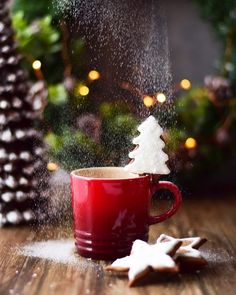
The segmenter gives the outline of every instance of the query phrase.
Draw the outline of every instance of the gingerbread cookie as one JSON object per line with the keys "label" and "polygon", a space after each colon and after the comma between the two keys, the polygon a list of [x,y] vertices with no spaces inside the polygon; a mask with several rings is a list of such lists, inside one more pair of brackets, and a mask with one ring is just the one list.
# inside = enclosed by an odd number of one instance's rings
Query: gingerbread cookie
{"label": "gingerbread cookie", "polygon": [[136,240],[133,244],[130,256],[127,256],[116,260],[110,265],[106,267],[106,270],[115,271],[121,271],[128,272],[129,286],[133,286],[139,280],[147,275],[150,271],[157,272],[178,272],[178,267],[172,257],[183,242],[174,240],[159,242],[155,244],[151,245],[145,242],[140,240]]}
{"label": "gingerbread cookie", "polygon": [[154,116],[150,116],[138,126],[139,136],[135,137],[132,142],[137,147],[129,153],[129,158],[132,159],[129,164],[124,167],[125,170],[132,173],[141,174],[160,175],[169,174],[170,171],[166,163],[168,160],[168,155],[163,151],[165,144],[161,137],[163,133],[163,130]]}
{"label": "gingerbread cookie", "polygon": [[194,268],[202,266],[207,264],[207,262],[198,249],[207,241],[206,239],[198,237],[194,237],[177,239],[167,235],[163,234],[157,239],[157,243],[164,243],[172,241],[178,241],[182,242],[182,244],[173,257],[177,264],[179,264],[181,270],[183,270],[187,268]]}

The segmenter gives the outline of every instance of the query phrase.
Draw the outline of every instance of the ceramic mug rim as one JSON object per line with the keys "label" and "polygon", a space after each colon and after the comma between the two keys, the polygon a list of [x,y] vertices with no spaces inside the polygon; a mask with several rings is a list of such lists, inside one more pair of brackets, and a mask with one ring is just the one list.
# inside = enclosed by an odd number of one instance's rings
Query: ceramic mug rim
{"label": "ceramic mug rim", "polygon": [[[90,180],[105,181],[124,181],[139,180],[149,178],[149,176],[147,175],[141,175],[125,171],[124,168],[125,167],[114,167],[110,166],[112,167],[92,167],[76,169],[74,170],[70,173],[71,177],[74,177],[78,179]],[[116,170],[131,176],[125,177],[105,177],[87,176],[79,175],[77,174],[78,172],[89,171],[93,171],[106,170]]]}

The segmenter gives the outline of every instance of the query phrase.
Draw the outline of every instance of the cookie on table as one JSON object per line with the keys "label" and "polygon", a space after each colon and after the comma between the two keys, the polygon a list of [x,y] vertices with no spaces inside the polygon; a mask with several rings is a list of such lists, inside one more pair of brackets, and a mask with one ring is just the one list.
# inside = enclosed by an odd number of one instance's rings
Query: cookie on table
{"label": "cookie on table", "polygon": [[106,270],[124,272],[128,272],[129,286],[133,286],[150,272],[160,272],[158,273],[168,272],[175,273],[179,271],[179,269],[176,263],[171,256],[173,256],[180,247],[182,243],[181,241],[174,240],[158,243],[151,245],[145,242],[140,240],[134,241],[130,255],[116,260],[110,265],[106,267]]}
{"label": "cookie on table", "polygon": [[181,245],[178,249],[173,257],[176,262],[180,267],[181,270],[187,269],[196,268],[206,265],[207,263],[206,259],[202,256],[201,252],[198,249],[207,241],[205,238],[197,237],[193,237],[177,239],[173,237],[163,234],[157,239],[157,243],[165,243],[169,241],[179,241],[183,243]]}

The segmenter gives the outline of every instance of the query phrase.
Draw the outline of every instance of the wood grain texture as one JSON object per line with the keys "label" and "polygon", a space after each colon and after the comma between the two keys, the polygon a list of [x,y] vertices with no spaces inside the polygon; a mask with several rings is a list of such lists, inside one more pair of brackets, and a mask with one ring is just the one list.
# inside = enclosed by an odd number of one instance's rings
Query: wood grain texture
{"label": "wood grain texture", "polygon": [[236,198],[212,198],[184,200],[182,208],[175,216],[161,224],[150,227],[150,242],[154,242],[160,233],[164,233],[178,237],[197,235],[208,238],[208,242],[201,249],[209,261],[209,265],[197,272],[165,276],[157,274],[152,274],[141,282],[137,287],[129,288],[127,284],[128,281],[126,275],[112,274],[103,270],[104,262],[89,261],[83,258],[78,257],[79,262],[77,266],[54,263],[44,259],[25,257],[18,254],[17,248],[22,245],[41,240],[64,238],[73,238],[72,229],[61,226],[49,226],[42,228],[32,228],[26,227],[0,229],[0,295],[7,295],[11,294],[20,295],[76,295],[80,294],[103,295],[129,295],[148,294],[195,295],[220,294],[234,295],[236,291],[236,218],[235,210],[236,206]]}

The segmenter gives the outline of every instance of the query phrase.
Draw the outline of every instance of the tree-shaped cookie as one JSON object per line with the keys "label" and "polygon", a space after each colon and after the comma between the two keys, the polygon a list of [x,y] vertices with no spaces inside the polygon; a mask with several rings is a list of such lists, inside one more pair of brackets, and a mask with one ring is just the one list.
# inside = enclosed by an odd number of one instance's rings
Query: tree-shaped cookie
{"label": "tree-shaped cookie", "polygon": [[129,157],[133,160],[129,164],[125,166],[125,170],[132,173],[143,174],[156,174],[158,175],[171,173],[166,164],[168,160],[168,156],[163,150],[165,144],[161,137],[163,130],[160,126],[157,121],[153,116],[149,116],[138,128],[140,135],[132,140],[136,147],[134,150],[129,153]]}

